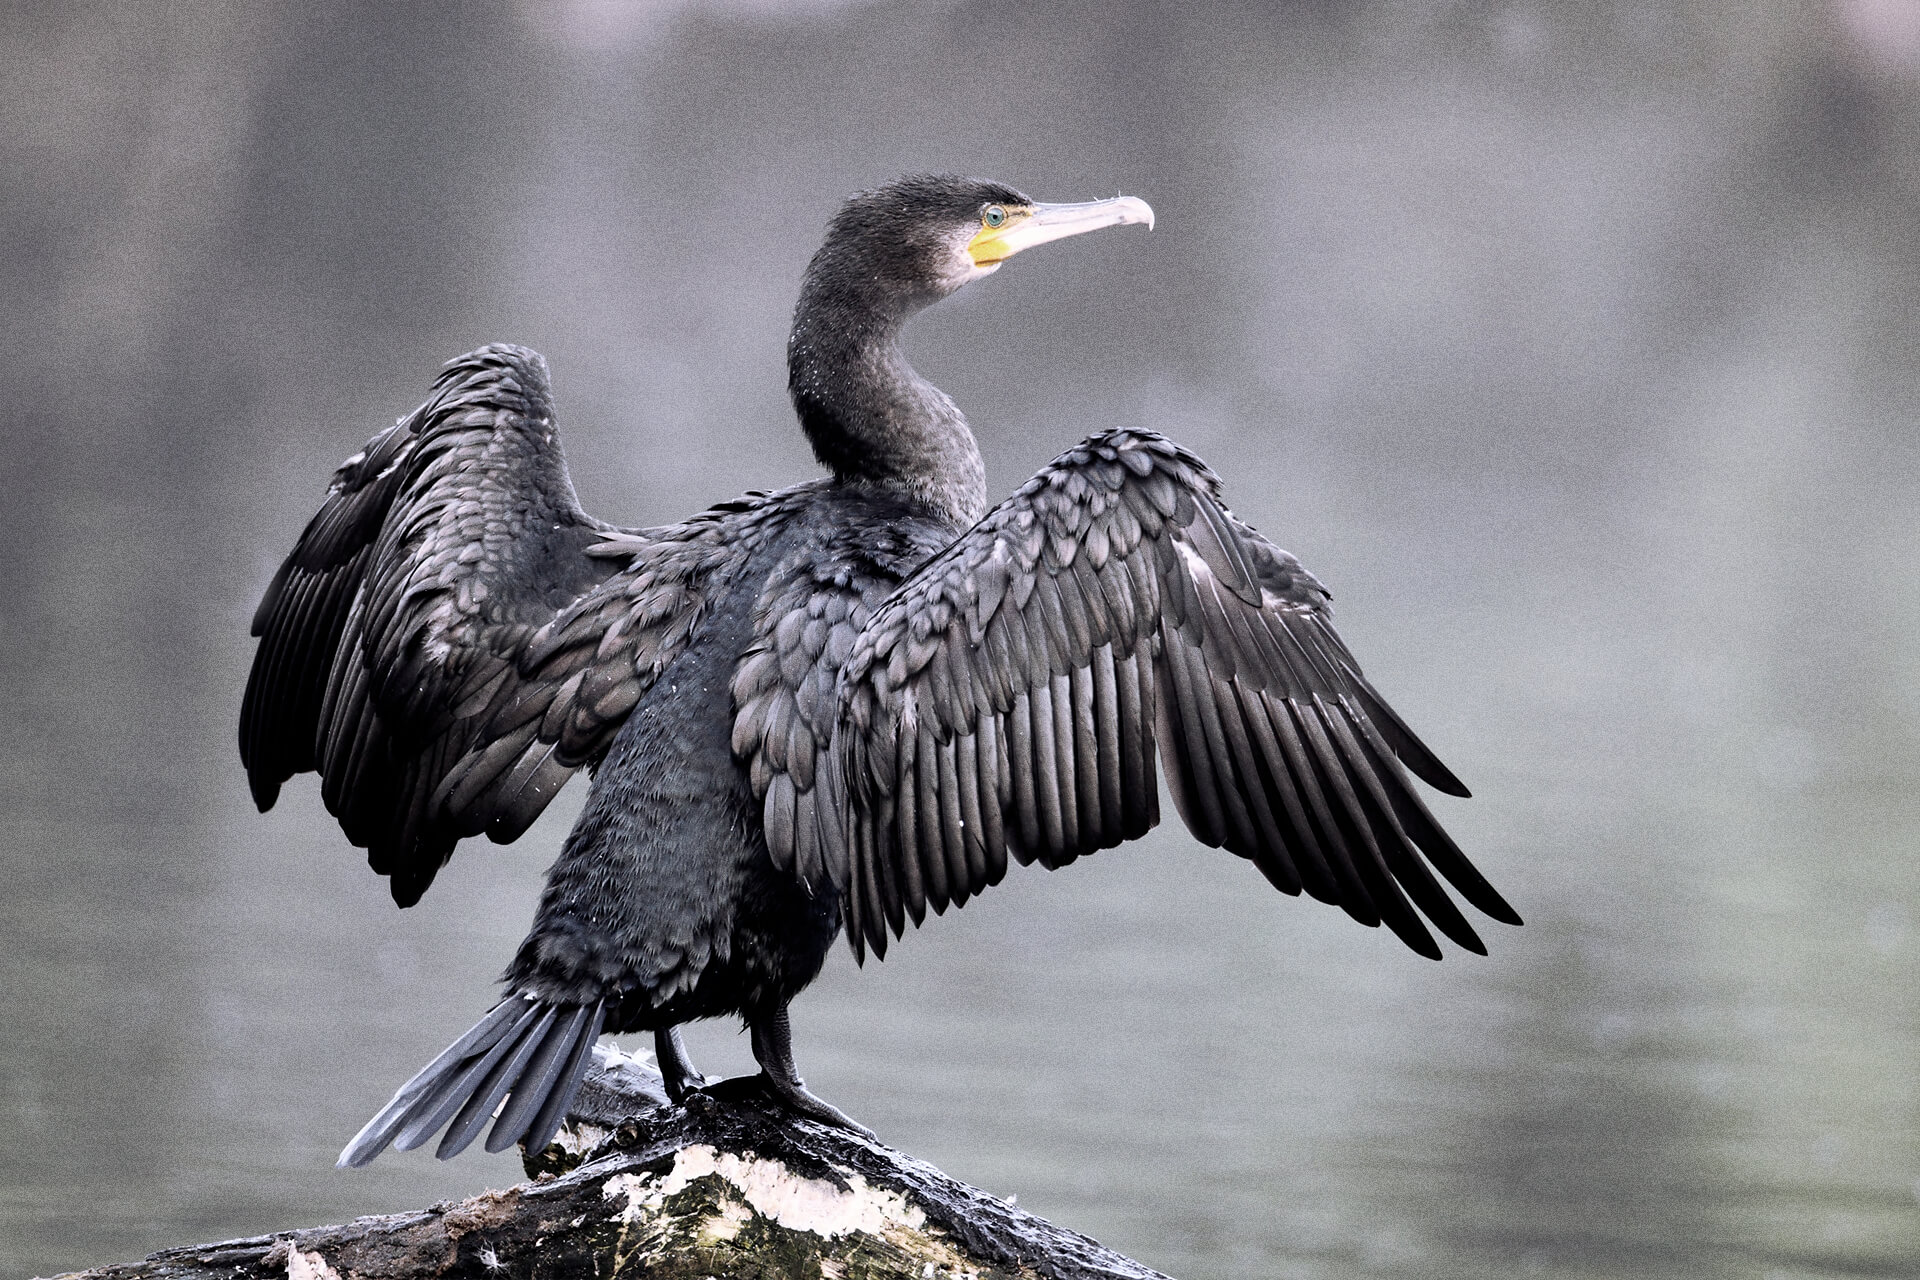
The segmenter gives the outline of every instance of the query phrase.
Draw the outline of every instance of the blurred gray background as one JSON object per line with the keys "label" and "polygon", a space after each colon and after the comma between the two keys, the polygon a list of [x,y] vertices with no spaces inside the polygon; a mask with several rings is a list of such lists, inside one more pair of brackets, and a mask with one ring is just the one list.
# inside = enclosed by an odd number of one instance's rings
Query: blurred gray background
{"label": "blurred gray background", "polygon": [[[784,398],[783,336],[800,271],[842,195],[916,169],[993,175],[1047,200],[1142,194],[1161,221],[1035,252],[920,322],[911,349],[972,416],[998,493],[1097,427],[1159,427],[1212,461],[1238,510],[1329,581],[1346,637],[1395,704],[1477,792],[1437,810],[1530,923],[1437,966],[1171,829],[1053,876],[1028,871],[859,971],[842,950],[794,1011],[809,1083],[902,1148],[1181,1277],[1884,1277],[1920,1275],[1920,827],[1920,442],[1920,6],[1909,1],[1331,0],[1283,4],[728,2],[306,5],[202,3],[7,5],[0,12],[0,538],[0,1272],[10,1278],[133,1258],[155,1248],[416,1206],[518,1179],[512,1157],[390,1155],[360,1174],[331,1168],[337,1148],[410,1072],[484,1011],[578,800],[577,787],[517,846],[466,845],[419,908],[399,913],[301,779],[268,816],[253,812],[233,745],[252,605],[344,456],[420,399],[442,360],[494,338],[530,343],[551,359],[574,476],[590,511],[641,525],[816,473]],[[750,1066],[736,1029],[711,1024],[693,1042],[709,1071]]]}

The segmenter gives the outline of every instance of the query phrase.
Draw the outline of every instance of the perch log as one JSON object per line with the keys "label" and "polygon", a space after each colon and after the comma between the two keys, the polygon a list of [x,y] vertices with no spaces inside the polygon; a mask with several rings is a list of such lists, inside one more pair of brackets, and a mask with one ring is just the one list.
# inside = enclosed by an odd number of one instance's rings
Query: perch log
{"label": "perch log", "polygon": [[846,1132],[779,1113],[750,1079],[724,1081],[682,1108],[667,1102],[658,1075],[635,1059],[601,1048],[557,1141],[523,1158],[531,1181],[429,1209],[159,1252],[136,1264],[96,1268],[62,1280],[386,1280],[646,1277],[650,1278],[867,1277],[1048,1277],[1054,1280],[1147,1280],[1161,1274],[981,1191],[953,1180],[924,1162]]}

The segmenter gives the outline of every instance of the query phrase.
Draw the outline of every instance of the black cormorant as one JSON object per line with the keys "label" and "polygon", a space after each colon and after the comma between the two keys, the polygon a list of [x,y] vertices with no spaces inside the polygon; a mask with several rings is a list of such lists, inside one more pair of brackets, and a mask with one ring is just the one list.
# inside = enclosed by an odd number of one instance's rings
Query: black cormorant
{"label": "black cormorant", "polygon": [[1143,834],[1157,822],[1156,751],[1179,813],[1198,839],[1248,858],[1283,893],[1308,893],[1439,957],[1419,914],[1464,948],[1484,949],[1427,865],[1490,917],[1520,922],[1429,815],[1401,766],[1449,795],[1468,792],[1374,691],[1332,626],[1322,584],[1223,506],[1219,481],[1195,455],[1150,430],[1108,429],[1074,446],[991,511],[975,439],[955,402],[912,370],[898,342],[908,318],[1028,246],[1110,226],[1153,222],[1138,198],[1044,205],[994,182],[915,176],[848,200],[806,271],[788,348],[791,400],[828,477],[722,504],[674,527],[623,531],[584,514],[564,469],[545,362],[526,348],[493,344],[449,363],[426,402],[347,461],[261,602],[239,740],[256,802],[266,810],[291,774],[317,768],[325,802],[404,907],[417,901],[462,836],[514,840],[580,766],[595,776],[494,1009],[396,1094],[340,1156],[350,1166],[446,1130],[439,1154],[459,1152],[499,1110],[487,1146],[544,1145],[561,1120],[600,1033],[652,1030],[670,1094],[702,1086],[674,1028],[689,1019],[740,1014],[769,1089],[798,1113],[859,1128],[805,1088],[792,1063],[787,1005],[814,978],[843,922],[856,957],[1002,880],[1009,859],[1053,868]]}

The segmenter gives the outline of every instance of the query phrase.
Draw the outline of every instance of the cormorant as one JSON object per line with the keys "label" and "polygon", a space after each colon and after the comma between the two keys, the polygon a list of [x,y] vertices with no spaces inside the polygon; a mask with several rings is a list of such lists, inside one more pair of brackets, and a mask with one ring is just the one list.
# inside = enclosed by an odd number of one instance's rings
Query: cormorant
{"label": "cormorant", "polygon": [[1426,865],[1493,919],[1520,921],[1429,815],[1404,770],[1453,796],[1469,793],[1377,694],[1330,623],[1327,590],[1298,562],[1227,511],[1216,476],[1191,452],[1152,431],[1112,428],[1076,444],[991,511],[976,441],[955,402],[912,370],[898,342],[908,318],[1031,245],[1154,217],[1139,198],[1043,205],[998,182],[920,176],[852,197],[806,270],[788,347],[791,401],[827,477],[721,504],[679,525],[629,532],[582,512],[562,459],[545,361],[527,348],[493,344],[450,362],[426,402],[345,463],[254,616],[259,645],[241,712],[240,749],[262,811],[292,774],[317,768],[326,804],[404,908],[417,901],[463,836],[514,840],[581,765],[594,779],[493,1010],[400,1090],[341,1153],[342,1165],[365,1165],[390,1143],[409,1150],[445,1126],[441,1157],[462,1150],[498,1110],[487,1149],[550,1140],[601,1033],[651,1030],[671,1096],[702,1086],[675,1029],[689,1019],[740,1014],[769,1089],[800,1115],[860,1128],[805,1088],[791,1061],[788,1002],[814,979],[842,923],[857,958],[1003,879],[1009,859],[1054,868],[1147,832],[1157,822],[1156,751],[1180,816],[1200,840],[1250,859],[1281,892],[1315,896],[1440,957],[1414,906],[1460,946],[1485,949]]}

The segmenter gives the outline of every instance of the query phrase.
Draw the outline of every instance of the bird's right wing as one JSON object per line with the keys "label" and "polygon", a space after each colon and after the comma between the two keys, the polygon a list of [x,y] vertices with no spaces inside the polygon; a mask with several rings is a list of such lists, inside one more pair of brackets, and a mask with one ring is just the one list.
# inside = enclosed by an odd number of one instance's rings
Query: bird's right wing
{"label": "bird's right wing", "polygon": [[524,348],[495,344],[450,362],[425,403],[339,468],[324,504],[274,578],[253,620],[259,643],[242,710],[239,742],[257,804],[267,809],[288,776],[318,768],[325,802],[404,907],[419,899],[460,838],[482,832],[501,842],[520,835],[579,766],[598,756],[647,686],[684,643],[703,610],[705,573],[731,556],[714,514],[672,529],[627,534],[581,512],[559,449],[545,362]]}
{"label": "bird's right wing", "polygon": [[1484,948],[1428,869],[1428,862],[1481,911],[1516,924],[1519,919],[1429,816],[1401,765],[1453,795],[1467,792],[1374,690],[1331,625],[1325,589],[1298,563],[1225,510],[1215,476],[1194,456],[1153,432],[1108,431],[1069,451],[918,571],[873,614],[843,667],[833,753],[818,807],[825,868],[846,895],[850,943],[884,955],[888,934],[1000,881],[1011,855],[1052,868],[1142,834],[1157,821],[1155,754],[1161,755],[1180,814],[1197,838],[1254,860],[1275,887],[1338,904],[1363,924],[1386,923],[1416,951],[1440,954],[1409,900],[1461,946]]}

